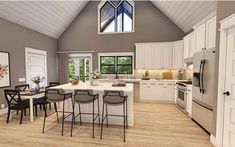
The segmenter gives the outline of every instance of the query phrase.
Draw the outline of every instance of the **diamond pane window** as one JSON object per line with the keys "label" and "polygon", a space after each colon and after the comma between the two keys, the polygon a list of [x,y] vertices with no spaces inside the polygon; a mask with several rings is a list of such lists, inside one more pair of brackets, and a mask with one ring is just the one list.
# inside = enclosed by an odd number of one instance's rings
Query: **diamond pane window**
{"label": "diamond pane window", "polygon": [[99,33],[105,33],[128,32],[133,32],[134,30],[134,18],[133,20],[134,12],[134,3],[133,1],[123,0],[109,0],[105,1],[101,1],[101,2],[99,5],[99,21],[100,19],[99,26]]}

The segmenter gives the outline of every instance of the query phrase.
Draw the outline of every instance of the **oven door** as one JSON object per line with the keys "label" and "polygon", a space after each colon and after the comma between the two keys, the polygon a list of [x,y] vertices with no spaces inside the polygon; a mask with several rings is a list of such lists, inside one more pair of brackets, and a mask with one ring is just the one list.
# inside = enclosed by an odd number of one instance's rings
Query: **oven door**
{"label": "oven door", "polygon": [[184,109],[186,109],[187,100],[187,96],[186,91],[185,89],[177,88],[177,104]]}

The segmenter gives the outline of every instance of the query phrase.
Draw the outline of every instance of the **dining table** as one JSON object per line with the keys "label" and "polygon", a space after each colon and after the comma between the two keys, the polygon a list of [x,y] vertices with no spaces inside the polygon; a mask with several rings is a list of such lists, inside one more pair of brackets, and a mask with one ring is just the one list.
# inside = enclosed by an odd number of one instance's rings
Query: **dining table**
{"label": "dining table", "polygon": [[31,89],[23,91],[20,92],[21,99],[24,100],[28,99],[29,101],[30,117],[30,121],[32,122],[34,121],[33,110],[33,102],[34,100],[39,98],[44,97],[45,93],[45,89],[43,88],[39,89],[41,90],[33,90]]}

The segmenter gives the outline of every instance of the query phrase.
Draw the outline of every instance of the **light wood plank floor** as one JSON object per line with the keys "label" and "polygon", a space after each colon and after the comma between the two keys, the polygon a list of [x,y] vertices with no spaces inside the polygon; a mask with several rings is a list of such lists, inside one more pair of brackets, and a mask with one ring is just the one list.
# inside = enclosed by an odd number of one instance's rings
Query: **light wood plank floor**
{"label": "light wood plank floor", "polygon": [[52,147],[56,146],[61,147],[65,146],[66,147],[74,146],[79,147],[106,147],[116,146],[120,147],[124,146],[131,147],[212,147],[212,145],[209,141],[209,135],[199,127],[188,117],[184,114],[173,104],[147,103],[134,103],[135,119],[135,124],[133,127],[129,127],[126,134],[127,139],[125,143],[123,141],[123,129],[119,126],[114,126],[104,127],[103,141],[99,139],[100,132],[100,128],[97,124],[95,132],[95,140],[91,136],[92,131],[91,124],[85,124],[81,126],[77,123],[74,129],[73,137],[70,137],[70,123],[65,123],[65,135],[61,137],[61,124],[56,124],[56,116],[49,117],[47,121],[45,134],[42,134],[43,113],[39,114],[38,118],[33,123],[29,122],[29,117],[24,117],[23,125],[19,125],[19,116],[12,114],[12,120],[6,125],[6,115],[0,116],[0,146],[28,146],[32,147],[43,146]]}

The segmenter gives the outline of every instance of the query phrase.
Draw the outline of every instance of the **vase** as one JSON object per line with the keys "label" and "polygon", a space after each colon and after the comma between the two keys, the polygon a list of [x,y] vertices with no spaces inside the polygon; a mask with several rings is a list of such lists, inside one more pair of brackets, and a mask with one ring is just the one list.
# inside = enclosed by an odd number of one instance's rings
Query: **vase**
{"label": "vase", "polygon": [[35,83],[35,90],[40,90],[40,86],[39,83]]}

